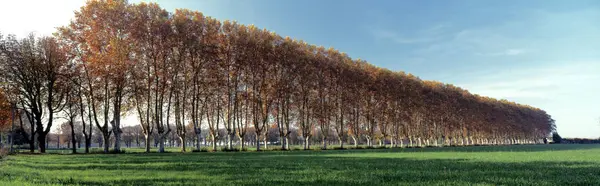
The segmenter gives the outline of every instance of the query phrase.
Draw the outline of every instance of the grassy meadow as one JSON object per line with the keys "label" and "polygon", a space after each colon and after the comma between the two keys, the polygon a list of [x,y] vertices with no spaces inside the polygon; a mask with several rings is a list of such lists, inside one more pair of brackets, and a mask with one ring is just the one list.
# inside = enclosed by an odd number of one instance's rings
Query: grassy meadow
{"label": "grassy meadow", "polygon": [[[150,153],[137,153],[138,149],[128,149],[127,154],[58,154],[34,155],[22,154],[14,155],[0,161],[0,185],[600,185],[600,145],[576,145],[559,144],[555,145],[476,146],[468,147],[371,149],[353,150],[236,152]],[[174,152],[178,149],[168,149]]]}

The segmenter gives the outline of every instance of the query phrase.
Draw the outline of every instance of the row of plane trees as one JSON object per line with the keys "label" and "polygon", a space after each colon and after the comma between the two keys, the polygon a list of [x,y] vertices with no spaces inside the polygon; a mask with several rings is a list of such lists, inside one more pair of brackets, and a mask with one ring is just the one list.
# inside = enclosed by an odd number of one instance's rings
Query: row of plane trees
{"label": "row of plane trees", "polygon": [[[455,86],[434,81],[422,80],[411,74],[380,68],[331,48],[320,47],[279,35],[264,29],[231,21],[219,21],[196,11],[181,9],[171,13],[152,3],[131,4],[126,1],[115,0],[111,1],[90,1],[77,12],[70,24],[59,28],[53,37],[17,39],[13,36],[2,38],[0,44],[0,57],[3,85],[15,111],[24,113],[34,126],[32,132],[37,134],[40,152],[45,152],[43,141],[58,116],[72,123],[83,122],[86,139],[91,138],[92,127],[98,128],[106,142],[113,135],[115,151],[121,151],[122,117],[128,113],[136,117],[147,141],[153,134],[158,136],[160,152],[164,152],[164,140],[170,132],[177,134],[183,143],[190,124],[197,139],[202,138],[202,130],[209,130],[207,138],[215,142],[220,139],[227,139],[227,148],[232,149],[236,140],[244,147],[244,139],[251,127],[256,132],[256,150],[261,150],[261,141],[265,141],[270,127],[277,127],[283,149],[287,149],[290,131],[297,130],[305,141],[304,148],[309,148],[309,141],[318,130],[323,142],[334,133],[342,149],[347,139],[357,146],[361,140],[371,147],[377,135],[392,145],[405,142],[423,145],[537,143],[555,129],[554,120],[544,111],[534,107],[477,95]],[[110,146],[105,142],[104,151],[109,152]],[[219,135],[220,128],[228,132],[224,135]],[[146,142],[146,151],[150,150],[150,143]],[[194,148],[201,148],[198,142]]]}

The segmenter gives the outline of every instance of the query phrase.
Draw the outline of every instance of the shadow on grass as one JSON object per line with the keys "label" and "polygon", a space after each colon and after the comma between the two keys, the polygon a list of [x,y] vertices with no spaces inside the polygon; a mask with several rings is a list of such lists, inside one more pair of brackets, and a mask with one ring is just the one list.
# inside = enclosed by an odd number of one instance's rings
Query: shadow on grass
{"label": "shadow on grass", "polygon": [[508,145],[486,146],[462,146],[440,147],[417,148],[395,149],[391,149],[394,150],[413,152],[531,152],[552,151],[575,150],[600,149],[600,144],[528,144],[526,145]]}
{"label": "shadow on grass", "polygon": [[[242,154],[263,153],[272,153],[317,154],[358,153],[383,152],[532,152],[553,151],[576,150],[600,149],[600,144],[547,144],[549,145],[539,144],[535,145],[508,145],[486,146],[455,146],[437,147],[415,148],[370,148],[350,149],[352,148],[342,149],[314,150],[299,150],[283,151],[279,150],[263,151],[258,152],[254,151],[226,152],[186,152],[186,153],[203,154],[201,155],[211,156],[213,155],[222,156],[222,153]],[[124,149],[128,152],[116,154],[140,154],[146,156],[154,154],[161,154],[155,151],[148,153],[137,151],[128,151]],[[69,152],[64,154],[62,151],[52,151],[52,149],[46,154],[61,155],[74,155]],[[76,155],[107,155],[99,151],[95,151],[89,154],[79,153]],[[167,154],[182,154],[181,152],[172,150],[165,152]],[[23,152],[18,154],[37,155],[43,155],[45,154]]]}
{"label": "shadow on grass", "polygon": [[[349,157],[321,156],[306,156],[306,151],[290,154],[286,152],[272,152],[270,153],[212,153],[200,154],[196,153],[99,155],[57,156],[49,157],[39,156],[8,162],[10,166],[34,169],[36,172],[0,171],[0,180],[12,180],[27,177],[23,182],[37,184],[88,185],[404,185],[470,185],[479,184],[502,185],[600,185],[600,164],[585,162],[550,161],[520,162],[484,162],[465,159],[431,159],[425,160],[409,158]],[[82,175],[94,175],[94,179],[81,179]],[[342,155],[346,151],[334,151]],[[71,175],[64,175],[67,171]]]}

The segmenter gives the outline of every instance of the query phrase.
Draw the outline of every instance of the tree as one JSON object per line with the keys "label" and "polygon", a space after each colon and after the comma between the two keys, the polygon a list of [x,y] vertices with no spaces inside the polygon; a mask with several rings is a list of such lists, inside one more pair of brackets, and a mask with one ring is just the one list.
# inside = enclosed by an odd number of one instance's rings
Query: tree
{"label": "tree", "polygon": [[2,61],[3,73],[3,79],[6,79],[18,92],[24,109],[32,115],[32,123],[35,123],[35,131],[37,138],[40,153],[45,153],[46,147],[46,137],[50,130],[53,124],[55,114],[61,111],[64,105],[65,94],[64,89],[65,80],[61,74],[64,67],[69,60],[64,50],[54,38],[50,37],[44,37],[37,40],[32,34],[30,36],[18,42],[13,36],[2,42],[0,50],[4,57]]}
{"label": "tree", "polygon": [[158,129],[158,119],[162,112],[162,106],[159,101],[160,93],[163,93],[159,89],[159,79],[164,77],[159,75],[160,66],[159,63],[165,54],[165,44],[163,41],[167,36],[165,32],[167,29],[169,16],[167,12],[156,4],[148,4],[142,3],[132,8],[132,25],[130,29],[134,46],[134,51],[135,55],[132,76],[134,80],[131,85],[133,89],[133,100],[145,139],[145,151],[150,153],[150,137],[153,133],[155,128]]}
{"label": "tree", "polygon": [[[67,82],[65,91],[66,93],[65,104],[65,108],[63,112],[67,120],[67,124],[70,126],[70,139],[72,143],[72,152],[73,154],[77,153],[76,145],[75,120],[78,116],[78,114],[81,114],[80,109],[80,98],[82,98],[78,96],[78,88],[74,86],[76,84]],[[65,74],[68,79],[75,79],[75,69],[74,65],[70,65],[70,69]],[[66,132],[65,130],[61,130],[62,132]]]}
{"label": "tree", "polygon": [[239,35],[248,33],[245,26],[240,26],[235,22],[225,21],[222,26],[223,33],[222,42],[222,52],[223,58],[220,62],[220,68],[225,72],[221,73],[224,77],[222,77],[223,83],[222,88],[219,92],[223,95],[219,98],[222,99],[224,109],[222,119],[223,117],[224,126],[227,131],[227,149],[233,149],[232,143],[236,134],[236,126],[234,123],[239,104],[238,93],[241,78],[242,78],[242,60],[244,56],[240,54],[239,50],[244,47]]}
{"label": "tree", "polygon": [[[304,149],[309,149],[313,136],[321,136],[322,148],[326,149],[329,138],[337,138],[341,149],[349,138],[355,147],[366,142],[366,146],[373,146],[373,142],[393,146],[404,146],[404,139],[412,146],[515,144],[539,143],[556,128],[551,116],[539,108],[477,95],[449,84],[422,80],[413,75],[380,68],[331,48],[318,47],[250,25],[245,25],[232,21],[220,22],[199,12],[180,9],[171,14],[154,3],[129,4],[126,0],[90,1],[77,12],[69,25],[59,28],[56,38],[48,37],[37,39],[33,36],[20,40],[0,37],[0,67],[3,86],[10,90],[11,115],[19,121],[19,130],[34,150],[34,140],[44,141],[58,112],[62,112],[73,125],[76,120],[81,120],[87,150],[92,140],[93,131],[100,131],[105,152],[109,151],[109,142],[114,134],[114,151],[120,151],[123,131],[120,122],[121,115],[134,108],[146,143],[145,152],[150,152],[150,137],[162,153],[166,142],[172,145],[178,140],[183,152],[191,135],[196,139],[195,148],[199,151],[205,122],[215,151],[219,142],[225,142],[227,149],[232,149],[237,136],[242,150],[246,142],[256,142],[257,151],[278,140],[272,138],[278,134],[282,149],[289,149],[289,143],[303,138]],[[130,146],[133,140],[132,133],[124,134],[125,144]]]}
{"label": "tree", "polygon": [[[89,153],[89,149],[91,145],[92,139],[92,133],[93,129],[92,120],[92,114],[90,113],[92,104],[90,104],[91,99],[88,97],[86,104],[84,104],[84,83],[81,72],[80,70],[78,74],[77,72],[77,77],[73,80],[76,87],[76,93],[78,97],[77,99],[79,104],[77,107],[79,108],[79,114],[81,118],[82,128],[82,132],[84,136],[85,142],[85,153]],[[87,113],[88,125],[86,125],[86,113]],[[90,87],[86,87],[87,90]],[[87,107],[87,112],[84,110],[86,110]]]}
{"label": "tree", "polygon": [[314,110],[313,107],[315,107],[313,103],[315,99],[314,100],[313,92],[315,79],[312,72],[315,70],[311,68],[315,65],[313,64],[315,61],[314,51],[316,47],[312,46],[304,46],[308,44],[301,42],[301,46],[306,54],[302,53],[303,57],[299,59],[299,65],[297,69],[303,75],[298,78],[296,82],[298,84],[293,84],[296,88],[294,96],[295,99],[294,102],[297,103],[299,128],[302,133],[304,148],[304,150],[308,150],[310,148],[310,144],[309,140],[312,135],[313,127],[314,129],[313,114]]}
{"label": "tree", "polygon": [[[92,104],[92,112],[95,124],[102,132],[105,142],[109,139],[112,132],[115,136],[114,151],[120,151],[121,130],[120,121],[124,99],[127,87],[126,87],[132,60],[130,59],[131,49],[131,35],[127,34],[127,30],[130,25],[131,15],[129,9],[129,4],[123,0],[115,0],[113,1],[91,1],[81,8],[80,11],[75,12],[75,18],[67,27],[63,27],[58,30],[62,37],[79,50],[78,57],[84,67],[89,88],[90,103]],[[104,145],[104,152],[107,153],[109,149],[108,142]],[[101,115],[95,110],[101,109]],[[111,124],[112,130],[109,130],[109,123]],[[101,118],[102,122],[98,119]]]}
{"label": "tree", "polygon": [[554,143],[560,143],[562,142],[562,138],[557,132],[553,132],[552,134],[552,138]]}
{"label": "tree", "polygon": [[274,71],[273,58],[274,52],[271,43],[274,38],[273,34],[264,30],[260,30],[251,25],[248,29],[249,35],[249,47],[254,49],[248,51],[249,58],[248,65],[251,67],[247,75],[249,76],[249,81],[246,86],[250,86],[250,94],[252,101],[252,117],[253,124],[256,134],[256,142],[257,150],[260,150],[261,135],[263,138],[265,149],[267,145],[266,137],[267,139],[268,125],[269,117],[271,113],[275,95],[274,96],[275,90],[273,77],[272,75]]}
{"label": "tree", "polygon": [[[16,116],[16,110],[15,105],[10,103],[8,96],[5,92],[3,88],[0,88],[0,148],[4,147],[3,146],[2,141],[2,133],[9,131],[12,133],[14,129],[14,125]],[[11,146],[11,152],[12,150],[12,144]],[[11,142],[14,140],[10,140]]]}

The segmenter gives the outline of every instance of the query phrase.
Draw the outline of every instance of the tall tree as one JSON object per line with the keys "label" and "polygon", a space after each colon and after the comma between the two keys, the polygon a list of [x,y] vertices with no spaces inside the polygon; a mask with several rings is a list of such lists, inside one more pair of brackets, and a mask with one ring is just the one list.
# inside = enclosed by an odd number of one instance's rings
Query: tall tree
{"label": "tall tree", "polygon": [[[15,122],[16,114],[17,116],[16,106],[15,104],[11,104],[8,97],[3,88],[0,88],[0,147],[4,147],[3,141],[1,141],[2,137],[2,133],[6,132],[10,130],[10,133],[13,133]],[[11,146],[11,152],[12,150],[12,144]]]}
{"label": "tall tree", "polygon": [[23,107],[29,114],[32,118],[31,122],[35,124],[35,131],[37,138],[40,153],[45,153],[46,149],[46,137],[50,130],[53,124],[55,114],[62,110],[65,96],[64,87],[64,77],[61,76],[61,72],[68,60],[64,50],[54,38],[48,37],[37,39],[32,35],[19,41],[13,36],[2,42],[0,46],[0,51],[4,56],[2,62],[3,79],[7,79],[18,92]]}
{"label": "tall tree", "polygon": [[[121,117],[123,105],[127,87],[127,80],[130,76],[129,71],[132,61],[130,58],[132,48],[131,35],[127,31],[131,23],[130,7],[127,1],[123,0],[112,0],[110,1],[90,1],[78,11],[75,12],[75,17],[67,27],[60,28],[60,33],[80,50],[80,54],[79,58],[84,64],[90,90],[88,95],[91,99],[93,115],[95,124],[102,132],[105,141],[104,151],[108,153],[109,147],[107,142],[112,132],[115,136],[114,151],[120,151],[121,139]],[[101,109],[101,116],[96,111],[96,107]],[[112,128],[109,131],[109,122]],[[102,121],[97,120],[101,117]]]}
{"label": "tall tree", "polygon": [[[64,103],[61,91],[70,84],[75,85],[81,119],[85,121],[84,114],[103,134],[106,153],[111,134],[115,135],[115,151],[120,149],[121,134],[120,117],[131,106],[135,108],[146,143],[146,152],[150,151],[150,136],[154,136],[159,151],[163,152],[165,140],[172,144],[178,138],[184,152],[188,136],[194,135],[197,151],[201,146],[203,123],[207,123],[214,151],[217,143],[225,140],[226,148],[232,149],[236,135],[243,150],[247,134],[254,135],[257,149],[266,148],[269,140],[271,126],[277,128],[282,148],[287,150],[294,128],[304,139],[305,150],[309,148],[310,141],[318,127],[324,149],[330,133],[336,133],[341,149],[349,136],[355,146],[365,142],[369,147],[375,142],[403,146],[404,140],[411,146],[465,145],[494,144],[537,143],[555,127],[550,116],[538,108],[476,95],[451,85],[433,81],[424,81],[413,75],[375,67],[362,59],[352,59],[346,54],[331,48],[318,47],[250,25],[245,25],[230,21],[221,22],[198,12],[182,9],[177,10],[172,14],[153,3],[130,4],[123,0],[97,0],[89,2],[77,12],[69,26],[58,29],[62,43],[55,48],[68,51],[66,59],[72,62],[80,74],[74,81],[61,80],[61,69],[49,70],[58,74],[56,80],[49,80],[53,74],[38,65],[49,58],[42,51],[48,51],[46,45],[4,40],[3,63],[9,64],[5,71],[29,77],[45,77],[31,80],[9,75],[3,75],[9,84],[19,90],[17,102],[23,114],[33,125],[46,120],[37,118],[40,108],[50,120]],[[38,127],[31,127],[32,133],[43,134]],[[43,100],[38,106],[32,106],[32,101]],[[52,94],[48,95],[46,89],[52,89]],[[56,81],[49,87],[47,81]]]}

